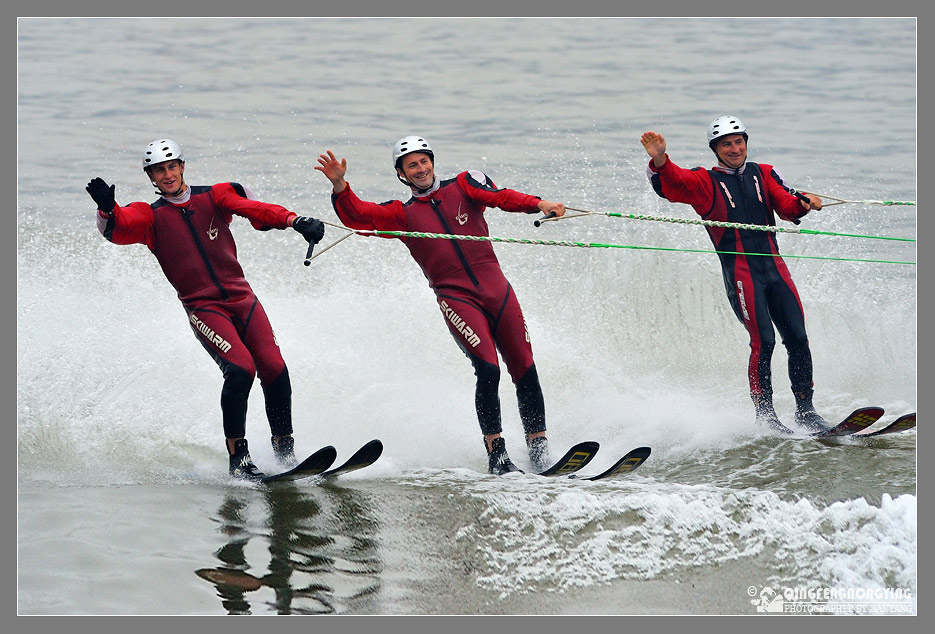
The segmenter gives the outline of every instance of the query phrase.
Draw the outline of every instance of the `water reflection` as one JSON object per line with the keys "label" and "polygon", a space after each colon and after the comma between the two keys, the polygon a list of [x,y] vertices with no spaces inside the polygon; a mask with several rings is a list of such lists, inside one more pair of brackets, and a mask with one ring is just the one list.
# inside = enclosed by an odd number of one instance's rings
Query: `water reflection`
{"label": "water reflection", "polygon": [[370,512],[372,505],[366,495],[354,490],[334,485],[301,488],[288,482],[261,490],[230,491],[216,513],[220,532],[227,536],[227,543],[214,553],[219,563],[214,567],[195,570],[198,576],[214,584],[223,607],[230,614],[251,614],[261,612],[284,614],[380,613],[380,577],[383,568],[376,536],[379,526]]}

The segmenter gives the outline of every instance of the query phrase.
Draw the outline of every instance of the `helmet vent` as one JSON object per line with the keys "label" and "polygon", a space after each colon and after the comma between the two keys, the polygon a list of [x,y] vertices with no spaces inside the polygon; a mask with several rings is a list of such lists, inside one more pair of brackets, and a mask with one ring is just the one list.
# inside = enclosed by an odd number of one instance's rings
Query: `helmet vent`
{"label": "helmet vent", "polygon": [[171,160],[176,160],[180,162],[184,162],[183,154],[180,146],[174,141],[167,139],[152,141],[143,152],[142,163],[144,170],[151,165]]}
{"label": "helmet vent", "polygon": [[733,134],[742,134],[746,136],[746,128],[740,119],[734,116],[727,115],[716,119],[709,125],[707,137],[710,145],[717,137]]}

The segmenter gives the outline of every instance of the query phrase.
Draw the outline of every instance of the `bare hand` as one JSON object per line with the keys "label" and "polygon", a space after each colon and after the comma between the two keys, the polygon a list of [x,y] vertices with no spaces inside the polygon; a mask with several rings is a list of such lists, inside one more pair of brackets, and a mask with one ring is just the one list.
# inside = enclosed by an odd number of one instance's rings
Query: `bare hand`
{"label": "bare hand", "polygon": [[563,203],[544,200],[541,200],[536,207],[545,214],[553,213],[555,217],[560,217],[564,215],[566,210]]}
{"label": "bare hand", "polygon": [[321,154],[318,160],[319,165],[314,168],[322,172],[332,183],[334,187],[334,191],[338,193],[344,189],[346,185],[344,178],[347,170],[347,163],[346,158],[342,158],[339,163],[332,151],[328,150],[326,154]]}
{"label": "bare hand", "polygon": [[640,140],[646,151],[651,156],[658,167],[665,163],[666,145],[665,137],[653,131],[648,131],[643,133]]}
{"label": "bare hand", "polygon": [[802,192],[798,192],[808,198],[808,202],[800,198],[800,204],[807,210],[820,210],[823,204],[821,198],[817,195],[806,192]]}

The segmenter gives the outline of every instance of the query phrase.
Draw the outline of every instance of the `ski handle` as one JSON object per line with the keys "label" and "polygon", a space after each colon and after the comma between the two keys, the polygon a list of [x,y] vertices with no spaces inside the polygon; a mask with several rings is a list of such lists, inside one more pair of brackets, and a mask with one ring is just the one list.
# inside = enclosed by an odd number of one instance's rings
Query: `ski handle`
{"label": "ski handle", "polygon": [[326,222],[325,224],[331,226],[341,228],[348,232],[348,233],[326,247],[320,250],[317,254],[313,255],[314,244],[309,244],[304,262],[305,267],[310,266],[312,260],[322,255],[330,249],[349,237],[356,234],[345,227],[343,227]]}
{"label": "ski handle", "polygon": [[534,227],[540,227],[545,222],[556,221],[590,215],[620,215],[618,214],[610,214],[607,212],[593,212],[566,206],[565,211],[575,211],[582,212],[574,215],[565,215],[558,217],[554,212],[550,212],[544,215],[540,218],[534,221]]}
{"label": "ski handle", "polygon": [[538,219],[534,221],[534,226],[537,227],[541,226],[541,223],[550,219],[556,217],[555,212],[549,212]]}
{"label": "ski handle", "polygon": [[607,212],[596,212],[565,206],[566,211],[580,212],[571,216],[567,214],[557,218],[554,212],[545,215],[534,222],[534,226],[539,227],[545,222],[551,222],[592,215],[619,216],[623,214]]}
{"label": "ski handle", "polygon": [[[916,206],[916,201],[899,201],[877,200],[850,200],[816,192],[808,192],[821,198],[823,202],[821,207],[827,207],[835,205],[851,203],[868,205],[891,206]],[[791,189],[792,193],[798,196],[799,194],[795,189]]]}
{"label": "ski handle", "polygon": [[801,201],[810,206],[811,204],[811,199],[805,194],[794,189],[791,189],[790,192],[794,195]]}

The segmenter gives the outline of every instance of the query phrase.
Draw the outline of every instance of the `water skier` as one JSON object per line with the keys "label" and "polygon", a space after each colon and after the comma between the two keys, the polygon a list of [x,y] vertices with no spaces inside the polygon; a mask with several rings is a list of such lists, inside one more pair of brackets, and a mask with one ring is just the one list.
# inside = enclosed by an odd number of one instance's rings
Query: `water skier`
{"label": "water skier", "polygon": [[[719,255],[725,286],[732,309],[749,334],[751,351],[748,368],[750,393],[755,407],[757,423],[776,429],[788,431],[777,418],[772,399],[771,359],[775,344],[774,322],[788,353],[788,371],[796,404],[795,423],[812,431],[822,431],[830,427],[813,406],[813,367],[801,301],[785,262],[779,255],[775,232],[714,227],[705,227]],[[779,172],[773,166],[747,161],[747,129],[737,116],[721,116],[710,124],[707,135],[709,146],[717,157],[718,165],[708,170],[702,168],[684,169],[673,163],[667,155],[665,137],[653,131],[646,131],[640,141],[651,158],[647,173],[655,193],[672,202],[690,204],[703,219],[715,221],[776,226],[775,215],[797,224],[811,209],[821,209],[822,200],[814,194],[796,193],[785,185]],[[772,254],[768,256],[746,256],[746,252]]]}
{"label": "water skier", "polygon": [[[500,377],[498,349],[514,382],[530,460],[538,472],[550,466],[543,395],[533,357],[529,336],[518,299],[503,273],[490,242],[400,237],[428,279],[451,335],[472,363],[476,377],[475,398],[476,412],[487,452],[489,472],[499,475],[518,470],[509,457],[501,433],[501,410],[498,392]],[[565,214],[564,205],[512,190],[497,188],[488,176],[477,170],[465,171],[448,180],[438,180],[434,170],[434,152],[424,137],[408,136],[397,141],[391,154],[397,178],[411,189],[412,195],[406,202],[395,200],[379,204],[361,200],[346,182],[347,159],[337,160],[330,150],[320,156],[317,167],[333,184],[332,204],[342,223],[353,229],[419,232],[481,236],[489,236],[484,210],[493,206],[508,212]]]}
{"label": "water skier", "polygon": [[177,291],[194,334],[222,370],[224,379],[220,402],[231,476],[257,481],[263,477],[251,459],[245,435],[248,396],[256,376],[261,379],[274,454],[282,465],[295,463],[291,402],[292,389],[289,374],[265,311],[244,276],[236,254],[236,247],[229,225],[234,214],[247,218],[256,230],[294,228],[312,245],[324,236],[324,224],[315,218],[301,217],[279,205],[259,202],[248,188],[233,182],[204,186],[188,186],[184,180],[185,162],[180,145],[165,138],[152,142],[143,152],[142,168],[161,197],[154,203],[134,202],[124,207],[115,203],[115,187],[96,177],[88,183],[87,191],[98,206],[97,227],[106,239],[116,244],[145,244],[157,259],[167,279]]}

